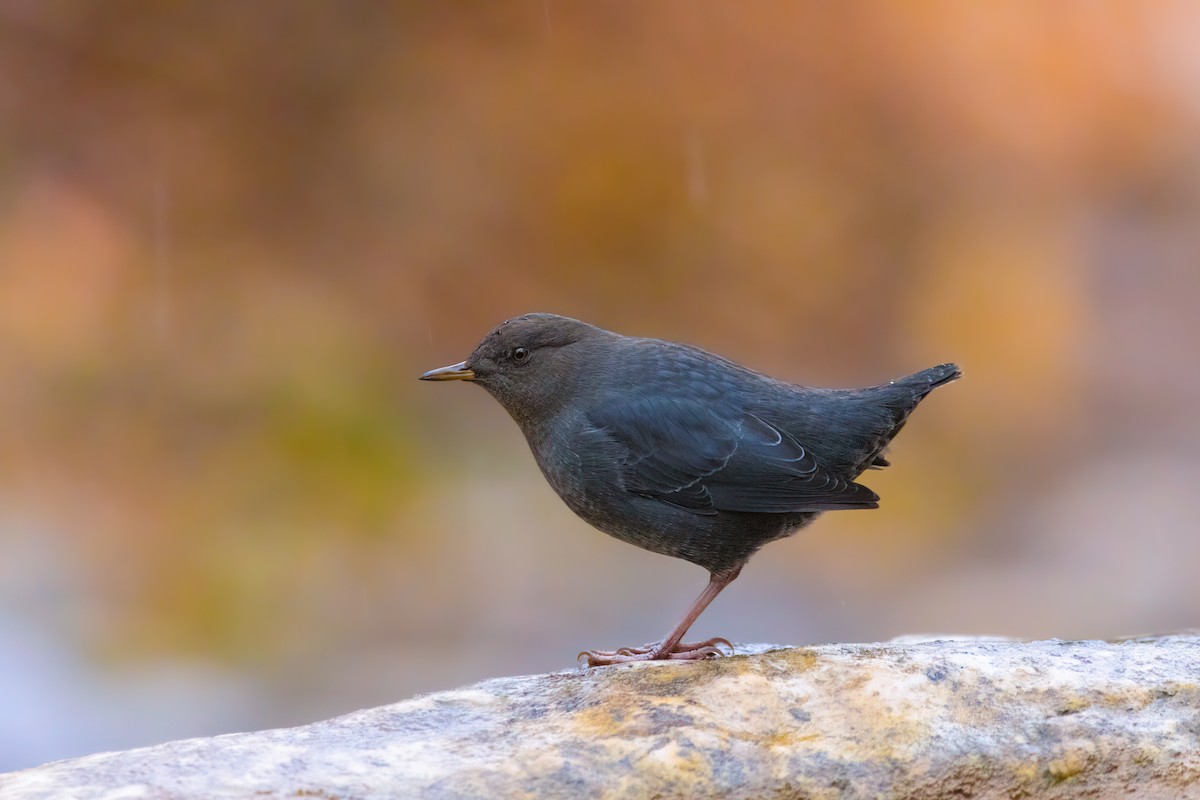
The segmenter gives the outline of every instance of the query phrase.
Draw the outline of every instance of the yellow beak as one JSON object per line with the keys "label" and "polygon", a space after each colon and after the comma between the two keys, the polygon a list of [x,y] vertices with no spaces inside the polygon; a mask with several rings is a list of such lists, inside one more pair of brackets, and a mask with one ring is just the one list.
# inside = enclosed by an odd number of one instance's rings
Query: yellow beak
{"label": "yellow beak", "polygon": [[420,376],[419,380],[438,381],[463,380],[473,380],[475,377],[475,373],[466,367],[466,361],[456,364],[447,366],[429,371]]}

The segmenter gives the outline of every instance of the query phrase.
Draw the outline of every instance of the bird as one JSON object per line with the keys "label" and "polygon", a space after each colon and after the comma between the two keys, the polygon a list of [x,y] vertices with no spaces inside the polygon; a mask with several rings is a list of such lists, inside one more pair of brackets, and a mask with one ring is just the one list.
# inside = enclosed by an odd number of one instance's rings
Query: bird
{"label": "bird", "polygon": [[708,571],[709,582],[676,626],[661,641],[609,650],[586,650],[578,655],[589,666],[660,660],[697,661],[735,650],[723,636],[689,644],[682,639],[696,619],[765,544],[794,534],[826,511],[878,508],[879,495],[855,480],[866,470],[889,466],[883,451],[930,391],[962,376],[958,366],[948,362],[884,384],[858,389],[811,388],[781,381],[694,346],[655,339],[624,336],[578,320],[547,313],[532,313],[507,320],[490,331],[464,361],[421,374],[423,381],[468,381],[480,385],[498,401],[520,428],[545,479],[571,510],[600,531],[649,551],[690,561]]}

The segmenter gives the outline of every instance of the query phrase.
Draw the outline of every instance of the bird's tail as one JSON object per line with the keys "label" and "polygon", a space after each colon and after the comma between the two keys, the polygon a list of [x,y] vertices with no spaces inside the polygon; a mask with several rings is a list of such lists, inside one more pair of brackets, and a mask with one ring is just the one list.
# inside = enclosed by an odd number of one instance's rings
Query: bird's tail
{"label": "bird's tail", "polygon": [[923,399],[936,388],[962,377],[962,370],[955,363],[946,363],[941,365],[929,368],[868,391],[886,414],[890,415],[890,428],[877,441],[870,454],[861,464],[860,468],[882,468],[890,465],[881,453],[886,446],[904,426],[910,414]]}
{"label": "bird's tail", "polygon": [[959,378],[963,374],[957,364],[947,363],[932,367],[892,382],[881,388],[880,396],[885,406],[891,410],[896,427],[892,434],[894,436],[912,411],[926,396],[936,388]]}
{"label": "bird's tail", "polygon": [[946,363],[941,365],[929,368],[894,382],[894,384],[913,388],[916,393],[916,399],[920,400],[935,388],[958,379],[963,375],[961,370],[955,363]]}

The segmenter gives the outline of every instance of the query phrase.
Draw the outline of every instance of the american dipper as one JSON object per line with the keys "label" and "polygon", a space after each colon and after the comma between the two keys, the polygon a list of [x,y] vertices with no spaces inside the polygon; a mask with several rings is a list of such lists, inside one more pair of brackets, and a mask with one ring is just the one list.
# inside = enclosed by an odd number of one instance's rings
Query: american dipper
{"label": "american dipper", "polygon": [[663,659],[691,660],[720,655],[725,638],[682,644],[682,638],[699,615],[765,543],[791,535],[827,510],[877,508],[879,496],[854,480],[866,469],[889,466],[881,453],[916,406],[932,389],[961,377],[958,366],[946,363],[883,385],[860,389],[814,389],[782,382],[695,347],[648,338],[630,338],[573,319],[536,312],[506,321],[490,332],[464,362],[426,372],[420,379],[475,381],[492,394],[520,426],[547,481],[572,510],[601,531],[648,550],[687,560],[710,571],[710,582],[679,623],[661,641],[642,646],[580,653],[592,665]]}

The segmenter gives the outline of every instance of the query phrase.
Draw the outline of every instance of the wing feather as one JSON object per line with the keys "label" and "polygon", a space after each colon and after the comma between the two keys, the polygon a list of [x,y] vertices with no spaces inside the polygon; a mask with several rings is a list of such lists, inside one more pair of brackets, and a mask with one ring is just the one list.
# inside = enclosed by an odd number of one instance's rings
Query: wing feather
{"label": "wing feather", "polygon": [[821,467],[813,454],[783,428],[758,415],[734,408],[684,397],[656,395],[609,404],[589,414],[591,422],[623,446],[629,455],[623,473],[627,491],[675,505],[698,514],[714,514],[724,511],[756,513],[796,513],[848,508],[876,508],[878,498],[871,490]]}

